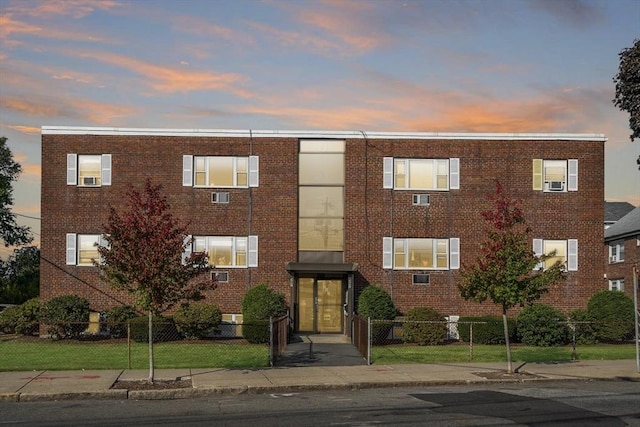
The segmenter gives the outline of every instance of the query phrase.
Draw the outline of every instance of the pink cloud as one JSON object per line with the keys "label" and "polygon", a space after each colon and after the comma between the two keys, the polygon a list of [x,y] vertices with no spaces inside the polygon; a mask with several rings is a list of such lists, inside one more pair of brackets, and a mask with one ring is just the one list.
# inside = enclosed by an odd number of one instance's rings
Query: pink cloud
{"label": "pink cloud", "polygon": [[107,11],[124,6],[120,2],[112,0],[43,0],[39,1],[35,0],[30,0],[29,2],[19,3],[6,8],[8,11],[36,17],[42,17],[46,18],[54,15],[71,16],[78,19],[86,16],[98,10]]}

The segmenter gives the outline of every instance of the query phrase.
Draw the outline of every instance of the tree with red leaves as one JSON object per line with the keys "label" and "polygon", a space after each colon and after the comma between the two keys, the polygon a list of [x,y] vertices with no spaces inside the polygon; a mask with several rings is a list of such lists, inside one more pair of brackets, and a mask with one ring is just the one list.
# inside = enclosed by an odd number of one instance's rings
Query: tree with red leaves
{"label": "tree with red leaves", "polygon": [[505,192],[500,182],[496,181],[496,192],[488,197],[493,204],[493,209],[481,212],[482,217],[489,225],[486,230],[487,238],[480,246],[481,253],[472,266],[463,265],[461,272],[462,280],[458,285],[462,298],[482,303],[488,299],[501,306],[507,352],[507,366],[509,374],[513,372],[512,366],[507,319],[507,311],[513,307],[529,305],[538,300],[544,293],[548,292],[548,287],[564,278],[564,266],[559,261],[549,268],[541,269],[536,267],[556,254],[536,256],[532,249],[531,230],[526,225],[520,202],[509,197]]}
{"label": "tree with red leaves", "polygon": [[181,302],[202,299],[202,292],[212,285],[211,279],[205,274],[209,269],[206,253],[196,253],[184,259],[185,248],[192,243],[187,238],[187,224],[181,224],[179,220],[172,215],[166,197],[161,194],[161,186],[152,184],[150,179],[146,180],[142,193],[130,186],[127,192],[128,199],[126,211],[119,212],[111,206],[108,222],[104,226],[104,238],[107,244],[98,246],[101,261],[94,263],[100,269],[102,276],[113,289],[124,290],[135,297],[135,306],[149,313],[149,382],[153,382],[154,378],[152,318]]}

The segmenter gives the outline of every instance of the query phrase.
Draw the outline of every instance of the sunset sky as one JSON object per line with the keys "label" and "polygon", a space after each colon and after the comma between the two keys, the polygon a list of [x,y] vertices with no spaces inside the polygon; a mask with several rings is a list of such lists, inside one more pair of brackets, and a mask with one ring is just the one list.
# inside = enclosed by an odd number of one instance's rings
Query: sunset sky
{"label": "sunset sky", "polygon": [[620,112],[612,103],[620,51],[640,36],[640,0],[344,0],[0,0],[0,136],[5,136],[24,173],[14,187],[15,207],[19,223],[31,226],[39,243],[41,144],[41,125],[231,129],[411,131],[417,132],[577,132],[605,134],[605,192],[607,201],[626,201],[640,206],[640,173],[635,162],[640,152],[640,141],[630,142],[627,112]]}

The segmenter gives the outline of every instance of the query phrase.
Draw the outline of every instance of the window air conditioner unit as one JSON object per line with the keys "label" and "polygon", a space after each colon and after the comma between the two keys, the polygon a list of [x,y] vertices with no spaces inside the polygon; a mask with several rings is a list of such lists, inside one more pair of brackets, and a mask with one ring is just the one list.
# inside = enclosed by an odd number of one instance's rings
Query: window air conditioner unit
{"label": "window air conditioner unit", "polygon": [[609,261],[610,263],[614,263],[618,261],[618,260],[617,256],[610,256]]}
{"label": "window air conditioner unit", "polygon": [[548,184],[549,191],[563,191],[564,189],[564,182],[562,181],[550,181]]}
{"label": "window air conditioner unit", "polygon": [[430,195],[428,194],[413,194],[413,205],[429,205],[430,203]]}
{"label": "window air conditioner unit", "polygon": [[83,178],[83,185],[89,186],[93,186],[97,185],[98,180],[97,177],[91,176],[86,176],[84,177]]}
{"label": "window air conditioner unit", "polygon": [[429,274],[413,274],[413,279],[412,283],[418,285],[428,285],[430,282],[430,278]]}
{"label": "window air conditioner unit", "polygon": [[228,283],[228,272],[224,271],[212,271],[211,274],[211,279],[216,281],[219,283]]}
{"label": "window air conditioner unit", "polygon": [[229,203],[229,193],[227,192],[212,192],[211,195],[211,202],[214,203]]}

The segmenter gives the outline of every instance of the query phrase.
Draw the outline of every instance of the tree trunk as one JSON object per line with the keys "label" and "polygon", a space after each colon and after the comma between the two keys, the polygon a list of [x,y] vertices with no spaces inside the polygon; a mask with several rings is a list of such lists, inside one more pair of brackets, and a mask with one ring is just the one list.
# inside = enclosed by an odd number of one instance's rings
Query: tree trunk
{"label": "tree trunk", "polygon": [[503,315],[502,313],[503,320],[503,324],[505,341],[506,345],[507,365],[507,371],[509,374],[513,373],[512,361],[511,357],[510,346],[508,326],[506,309],[503,306]]}
{"label": "tree trunk", "polygon": [[149,375],[148,379],[149,383],[154,383],[154,369],[153,346],[153,322],[152,324],[153,315],[151,310],[149,310],[148,315],[148,339],[149,361]]}

